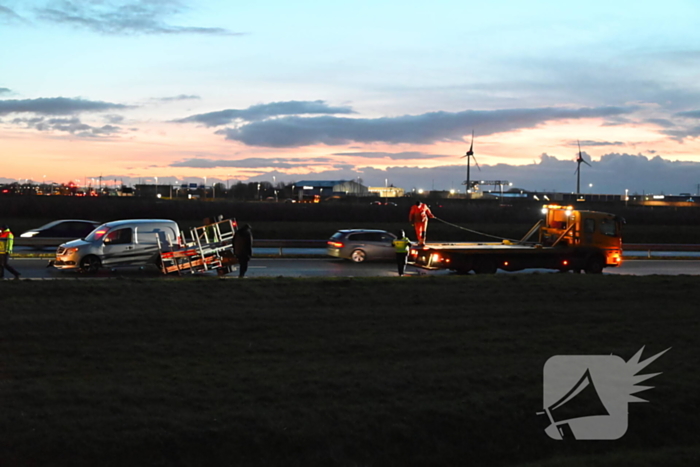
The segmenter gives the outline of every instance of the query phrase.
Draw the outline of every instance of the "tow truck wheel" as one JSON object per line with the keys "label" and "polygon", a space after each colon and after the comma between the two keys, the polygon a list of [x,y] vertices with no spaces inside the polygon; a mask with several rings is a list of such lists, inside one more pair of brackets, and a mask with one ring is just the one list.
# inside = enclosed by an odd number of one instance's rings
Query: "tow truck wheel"
{"label": "tow truck wheel", "polygon": [[604,266],[603,260],[599,257],[591,257],[587,262],[584,268],[585,274],[601,274],[603,270]]}
{"label": "tow truck wheel", "polygon": [[97,257],[92,255],[88,255],[81,260],[80,265],[80,270],[84,273],[93,274],[97,273],[100,267],[100,261]]}
{"label": "tow truck wheel", "polygon": [[475,274],[495,274],[497,271],[497,266],[495,261],[491,259],[485,258],[477,262],[474,267]]}
{"label": "tow truck wheel", "polygon": [[366,254],[363,250],[357,249],[352,252],[350,258],[353,262],[358,263],[364,262],[366,259]]}

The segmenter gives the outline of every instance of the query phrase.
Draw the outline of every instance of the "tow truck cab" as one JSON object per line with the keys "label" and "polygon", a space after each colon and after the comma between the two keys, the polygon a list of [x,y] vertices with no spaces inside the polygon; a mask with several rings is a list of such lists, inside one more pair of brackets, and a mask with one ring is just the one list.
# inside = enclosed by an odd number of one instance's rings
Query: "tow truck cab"
{"label": "tow truck cab", "polygon": [[594,211],[576,210],[571,206],[545,205],[543,211],[545,218],[539,232],[540,236],[539,243],[544,247],[563,246],[568,246],[594,248],[600,249],[605,255],[605,266],[612,267],[620,266],[622,259],[622,225],[625,221],[620,217],[612,214]]}

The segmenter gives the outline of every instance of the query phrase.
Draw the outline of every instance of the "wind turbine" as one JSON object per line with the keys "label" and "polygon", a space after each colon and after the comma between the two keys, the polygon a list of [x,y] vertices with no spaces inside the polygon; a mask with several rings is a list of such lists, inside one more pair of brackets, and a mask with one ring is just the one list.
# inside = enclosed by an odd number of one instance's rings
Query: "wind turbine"
{"label": "wind turbine", "polygon": [[580,146],[580,141],[577,140],[578,148],[579,150],[578,155],[576,160],[577,164],[577,167],[575,172],[577,176],[577,181],[576,194],[579,195],[580,193],[580,173],[581,175],[580,167],[581,163],[584,163],[590,167],[593,167],[584,159],[583,158]]}
{"label": "wind turbine", "polygon": [[478,163],[474,154],[473,148],[474,138],[474,131],[473,129],[472,134],[471,144],[469,149],[464,156],[460,158],[467,158],[467,176],[465,184],[466,184],[466,193],[469,194],[471,188],[470,173],[470,164],[471,158],[473,158],[477,168],[480,170]]}

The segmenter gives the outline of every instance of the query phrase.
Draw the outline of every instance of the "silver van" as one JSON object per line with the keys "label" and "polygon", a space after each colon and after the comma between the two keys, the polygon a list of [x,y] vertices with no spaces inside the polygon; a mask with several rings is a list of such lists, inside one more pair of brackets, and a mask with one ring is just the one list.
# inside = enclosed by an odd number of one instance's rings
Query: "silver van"
{"label": "silver van", "polygon": [[160,261],[158,242],[162,245],[174,245],[180,242],[180,231],[176,222],[171,220],[155,219],[137,219],[108,222],[99,226],[83,239],[75,240],[62,244],[58,248],[53,266],[59,269],[79,269],[84,272],[95,273],[102,267],[109,267],[154,265],[158,266]]}

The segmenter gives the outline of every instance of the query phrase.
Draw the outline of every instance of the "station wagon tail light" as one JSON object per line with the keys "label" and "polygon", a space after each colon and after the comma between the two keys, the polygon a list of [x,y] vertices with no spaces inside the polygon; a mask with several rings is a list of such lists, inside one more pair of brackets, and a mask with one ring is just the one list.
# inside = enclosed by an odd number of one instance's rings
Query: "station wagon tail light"
{"label": "station wagon tail light", "polygon": [[327,242],[328,246],[340,249],[341,248],[345,245],[341,242],[329,241]]}

